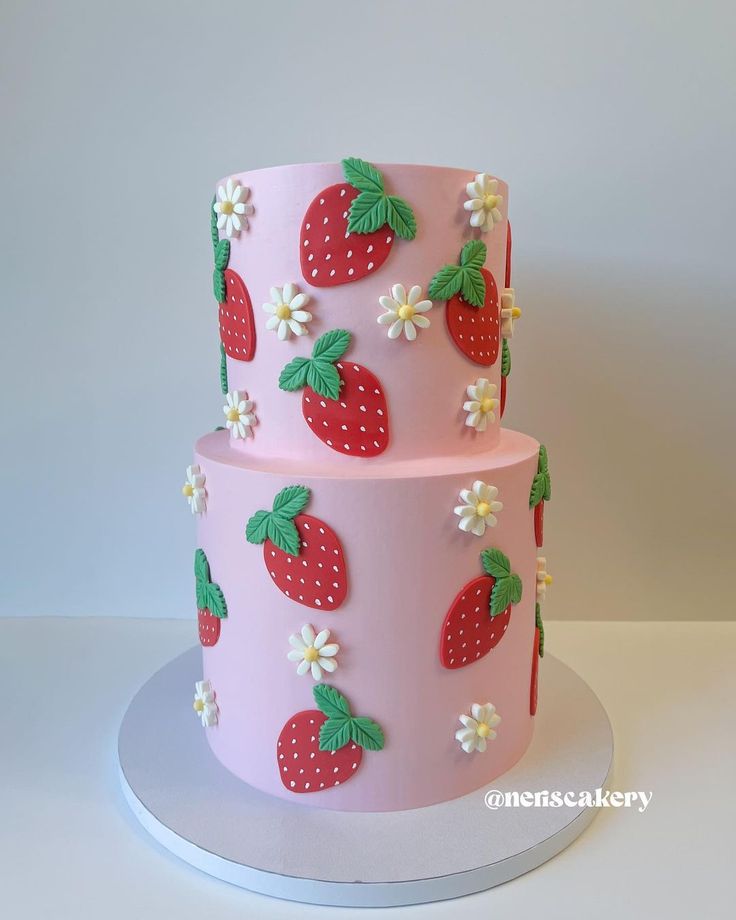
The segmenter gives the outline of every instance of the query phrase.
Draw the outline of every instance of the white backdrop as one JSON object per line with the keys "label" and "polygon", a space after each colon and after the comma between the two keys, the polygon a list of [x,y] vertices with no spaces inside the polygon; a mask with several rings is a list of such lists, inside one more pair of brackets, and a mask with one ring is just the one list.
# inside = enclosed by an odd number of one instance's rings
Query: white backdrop
{"label": "white backdrop", "polygon": [[557,576],[546,613],[557,618],[721,618],[733,615],[734,418],[734,178],[736,119],[733,3],[630,0],[619,3],[395,0],[299,2],[36,2],[4,0],[0,8],[2,355],[2,534],[0,612],[11,615],[62,614],[193,616],[193,522],[179,491],[194,439],[221,422],[216,307],[212,298],[208,208],[215,180],[228,172],[271,164],[360,156],[370,160],[431,162],[494,172],[510,183],[517,293],[525,312],[516,343],[508,424],[538,436],[549,446],[554,492],[547,519],[549,568]]}

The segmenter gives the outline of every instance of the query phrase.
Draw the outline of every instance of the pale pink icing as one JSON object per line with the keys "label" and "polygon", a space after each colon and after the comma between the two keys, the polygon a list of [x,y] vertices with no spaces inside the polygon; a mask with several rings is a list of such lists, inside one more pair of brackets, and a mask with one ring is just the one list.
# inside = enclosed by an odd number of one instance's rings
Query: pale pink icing
{"label": "pale pink icing", "polygon": [[[483,376],[500,388],[500,359],[490,368],[472,364],[451,342],[446,328],[443,303],[437,303],[428,314],[431,328],[420,331],[417,341],[387,340],[386,327],[376,324],[381,310],[378,300],[393,284],[420,285],[426,295],[431,278],[445,263],[456,263],[464,243],[480,235],[470,227],[463,203],[467,198],[465,185],[475,177],[469,170],[428,166],[376,164],[384,176],[387,191],[405,198],[415,213],[418,229],[414,241],[395,239],[389,257],[376,273],[356,282],[325,288],[311,287],[301,274],[299,246],[302,220],[311,201],[322,189],[344,181],[340,164],[311,164],[276,167],[235,174],[234,178],[250,188],[255,213],[249,218],[250,228],[231,240],[230,267],[243,278],[252,299],[257,335],[255,358],[250,362],[227,360],[230,389],[245,390],[254,401],[259,422],[253,439],[233,445],[253,457],[297,457],[337,462],[349,470],[374,461],[335,454],[315,437],[301,417],[301,393],[286,394],[277,387],[281,369],[296,355],[310,356],[315,339],[330,328],[344,327],[354,335],[348,358],[369,368],[379,378],[389,399],[391,442],[382,457],[390,461],[414,458],[481,454],[498,442],[498,421],[481,434],[463,427],[465,388]],[[312,298],[308,308],[313,314],[308,336],[283,342],[265,328],[267,317],[262,308],[272,286],[280,287],[291,281]],[[487,266],[501,291],[504,281],[506,220],[481,237],[488,247]],[[499,192],[504,198],[502,213],[507,214],[508,188],[499,180]]]}
{"label": "pale pink icing", "polygon": [[[257,788],[304,805],[343,810],[378,811],[419,807],[465,794],[510,768],[526,750],[532,733],[529,698],[534,628],[535,546],[529,492],[537,461],[538,443],[526,435],[504,430],[495,451],[443,459],[357,461],[346,475],[344,458],[337,454],[274,461],[232,450],[225,431],[207,435],[197,443],[195,460],[207,475],[208,509],[198,520],[198,542],[209,558],[212,578],[225,592],[229,613],[216,646],[204,650],[204,677],[213,683],[220,708],[220,724],[206,733],[213,752],[228,769]],[[386,746],[381,752],[366,752],[357,774],[338,787],[297,797],[280,783],[275,743],[286,720],[300,710],[314,708],[311,677],[297,677],[294,663],[287,661],[288,637],[306,623],[329,628],[341,646],[338,671],[328,679],[350,700],[355,713],[375,718],[386,732]],[[344,545],[350,579],[348,599],[339,610],[329,613],[313,610],[288,599],[276,588],[265,570],[262,547],[245,542],[246,521],[257,509],[270,508],[274,495],[284,486],[300,482],[313,490],[308,511],[332,526]],[[524,592],[501,643],[483,659],[461,670],[443,670],[438,655],[440,628],[450,605],[463,585],[482,573],[478,554],[490,545],[502,549],[523,581]],[[504,506],[497,526],[480,538],[459,531],[453,509],[459,492],[477,478],[497,486]],[[503,719],[486,753],[464,754],[454,737],[459,717],[474,703],[491,701]],[[381,343],[388,354],[395,343]]]}

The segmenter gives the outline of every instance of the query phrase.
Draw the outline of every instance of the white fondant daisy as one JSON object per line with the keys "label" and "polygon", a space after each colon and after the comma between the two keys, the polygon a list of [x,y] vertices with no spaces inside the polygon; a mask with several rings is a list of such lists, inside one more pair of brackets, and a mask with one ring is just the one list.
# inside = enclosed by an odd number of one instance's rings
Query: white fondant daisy
{"label": "white fondant daisy", "polygon": [[298,293],[296,286],[288,282],[283,288],[272,287],[270,290],[271,302],[263,304],[263,310],[270,315],[265,327],[269,330],[275,330],[280,340],[286,340],[292,333],[297,336],[304,336],[308,330],[304,324],[309,323],[312,319],[312,314],[302,309],[309,301],[309,296],[303,293]]}
{"label": "white fondant daisy", "polygon": [[469,200],[464,203],[465,210],[471,212],[470,219],[471,226],[479,228],[483,233],[493,229],[494,225],[504,219],[499,208],[503,201],[503,197],[497,194],[498,186],[498,181],[487,174],[482,173],[477,175],[473,181],[467,184],[466,189]]}
{"label": "white fondant daisy", "polygon": [[241,230],[248,228],[248,216],[254,214],[254,208],[247,200],[250,194],[250,189],[232,178],[228,178],[225,185],[218,187],[217,198],[213,206],[215,212],[218,216],[217,221],[217,229],[224,229],[226,237],[238,236]]}
{"label": "white fondant daisy", "polygon": [[474,703],[471,707],[471,715],[463,714],[458,718],[464,727],[457,730],[455,734],[456,739],[467,754],[476,751],[483,753],[486,749],[488,740],[494,740],[498,734],[495,730],[502,718],[497,714],[494,705],[490,703],[482,704]]}
{"label": "white fondant daisy", "polygon": [[546,568],[546,557],[540,556],[536,562],[536,597],[538,602],[545,600],[547,587],[552,583],[552,577],[548,572]]}
{"label": "white fondant daisy", "polygon": [[472,533],[477,536],[483,536],[487,527],[493,527],[498,523],[495,514],[503,509],[503,503],[496,500],[498,493],[498,489],[481,481],[475,481],[471,490],[464,490],[460,492],[459,498],[462,504],[454,508],[454,513],[460,517],[458,526],[462,531]]}
{"label": "white fondant daisy", "polygon": [[210,727],[216,725],[218,721],[219,709],[215,699],[215,693],[209,680],[195,682],[195,693],[193,707],[200,718],[201,722],[204,727]]}
{"label": "white fondant daisy", "polygon": [[254,405],[247,393],[235,390],[226,395],[226,404],[222,407],[226,418],[226,427],[230,430],[232,439],[244,439],[253,435],[252,428],[258,421],[253,411]]}
{"label": "white fondant daisy", "polygon": [[502,291],[501,298],[501,308],[500,312],[501,322],[501,333],[504,338],[511,338],[513,334],[514,321],[522,315],[521,310],[515,303],[515,292],[513,288],[506,288]]}
{"label": "white fondant daisy", "polygon": [[308,624],[302,626],[301,633],[292,634],[288,639],[292,647],[287,656],[290,661],[299,663],[297,669],[297,675],[302,676],[310,672],[315,681],[321,680],[324,672],[331,673],[335,671],[338,665],[335,657],[339,651],[339,645],[335,643],[328,643],[330,632],[327,628],[316,634],[312,626]]}
{"label": "white fondant daisy", "polygon": [[497,389],[496,385],[491,383],[485,378],[478,378],[473,386],[467,386],[466,393],[469,398],[463,404],[463,408],[468,414],[465,422],[466,426],[471,427],[480,432],[485,431],[489,422],[493,423],[496,417],[494,411],[498,405],[498,400],[495,396]]}
{"label": "white fondant daisy", "polygon": [[204,473],[201,472],[199,465],[187,466],[186,475],[186,481],[182,489],[182,494],[186,496],[192,513],[199,514],[206,511],[206,505],[207,493],[205,487],[206,478]]}
{"label": "white fondant daisy", "polygon": [[391,296],[381,296],[378,301],[386,312],[378,317],[377,322],[382,325],[389,325],[388,336],[391,340],[398,338],[402,331],[408,341],[414,341],[417,336],[417,328],[424,329],[430,327],[430,319],[424,315],[433,307],[432,300],[421,299],[423,290],[417,285],[412,286],[407,294],[403,284],[394,284],[391,289]]}

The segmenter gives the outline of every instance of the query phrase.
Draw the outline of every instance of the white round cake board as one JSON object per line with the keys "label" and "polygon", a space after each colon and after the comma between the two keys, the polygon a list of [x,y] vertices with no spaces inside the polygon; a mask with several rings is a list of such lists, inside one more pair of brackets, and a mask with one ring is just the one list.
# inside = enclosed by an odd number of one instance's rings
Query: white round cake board
{"label": "white round cake board", "polygon": [[121,725],[118,748],[121,781],[125,797],[142,826],[166,849],[207,874],[259,893],[300,902],[344,906],[399,906],[447,899],[487,889],[532,870],[561,851],[583,832],[597,812],[594,807],[486,807],[486,790],[580,792],[606,788],[612,765],[613,741],[608,717],[593,691],[572,670],[548,654],[540,664],[539,706],[532,744],[520,763],[489,786],[446,803],[402,812],[366,813],[328,811],[282,800],[253,789],[226,770],[210,751],[203,728],[190,707],[194,683],[201,675],[201,649],[197,646],[175,659],[151,677],[132,700]]}

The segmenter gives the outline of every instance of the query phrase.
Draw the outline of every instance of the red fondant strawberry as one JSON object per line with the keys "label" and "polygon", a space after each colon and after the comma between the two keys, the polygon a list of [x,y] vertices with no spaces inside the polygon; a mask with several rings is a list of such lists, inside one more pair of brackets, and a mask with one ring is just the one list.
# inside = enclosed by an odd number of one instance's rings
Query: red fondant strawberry
{"label": "red fondant strawberry", "polygon": [[333,450],[356,457],[370,457],[382,453],[389,444],[389,424],[387,403],[381,384],[372,372],[350,360],[340,361],[351,341],[350,333],[336,328],[322,335],[315,343],[311,358],[297,357],[284,368],[279,379],[279,386],[286,391],[304,390],[302,401],[302,411],[307,424],[317,437]]}
{"label": "red fondant strawberry", "polygon": [[213,205],[211,212],[211,230],[214,253],[213,291],[219,306],[219,319],[220,337],[227,356],[236,360],[249,361],[255,356],[256,333],[253,309],[249,293],[243,279],[228,266],[230,255],[230,242],[227,238],[220,240],[217,225],[217,217]]}
{"label": "red fondant strawberry", "polygon": [[490,548],[481,553],[481,561],[486,574],[475,579],[464,586],[453,602],[442,626],[440,640],[440,659],[443,666],[449,669],[458,669],[474,663],[498,645],[508,627],[512,606],[520,601],[522,594],[522,585],[519,576],[512,573],[509,559],[498,549]]}
{"label": "red fondant strawberry", "polygon": [[334,687],[319,683],[312,689],[318,709],[298,712],[288,720],[281,731],[277,744],[277,764],[282,783],[290,791],[296,793],[318,792],[344,783],[356,773],[362,760],[363,750],[378,751],[384,747],[384,735],[380,726],[369,718],[352,716],[348,701]]}
{"label": "red fondant strawberry", "polygon": [[507,236],[506,245],[505,268],[505,277],[504,288],[511,288],[512,251],[512,239],[511,226],[510,222],[507,222]]}
{"label": "red fondant strawberry", "polygon": [[530,493],[529,506],[534,510],[534,529],[536,546],[541,547],[543,543],[544,504],[551,499],[551,480],[549,472],[547,451],[544,445],[540,445],[539,451],[537,472],[534,477]]}
{"label": "red fondant strawberry", "polygon": [[210,647],[216,644],[220,636],[221,620],[227,616],[227,605],[222,591],[219,586],[211,581],[209,563],[203,550],[199,548],[195,552],[194,570],[195,574],[196,597],[198,612],[198,621],[199,639],[202,646]]}
{"label": "red fondant strawberry", "polygon": [[544,656],[544,630],[539,603],[537,602],[535,612],[535,629],[533,647],[533,653],[530,692],[530,714],[535,715],[537,710],[538,694],[538,676],[539,658]]}
{"label": "red fondant strawberry", "polygon": [[500,411],[500,418],[503,418],[506,405],[507,395],[507,382],[511,368],[511,357],[510,350],[507,339],[505,337],[502,342],[501,369]]}
{"label": "red fondant strawberry", "polygon": [[446,320],[449,333],[457,346],[465,356],[475,363],[484,366],[492,366],[497,359],[501,339],[500,332],[499,296],[495,280],[490,272],[483,267],[487,252],[485,244],[479,240],[472,240],[463,247],[458,264],[448,264],[442,267],[433,278],[429,287],[429,296],[435,300],[447,300]]}
{"label": "red fondant strawberry", "polygon": [[348,586],[347,572],[341,543],[332,529],[318,518],[301,513],[309,500],[311,491],[302,485],[287,486],[276,495],[271,512],[262,510],[255,513],[246,524],[246,539],[253,544],[264,544],[264,560],[268,572],[277,587],[289,598],[310,607],[326,610],[336,610],[346,598]]}
{"label": "red fondant strawberry", "polygon": [[410,206],[402,198],[386,193],[382,174],[370,164],[357,158],[347,158],[341,162],[346,182],[328,187],[319,193],[310,204],[303,221],[300,240],[301,271],[306,281],[317,287],[333,286],[358,280],[376,271],[387,259],[396,236],[409,240],[416,236],[416,222]]}

